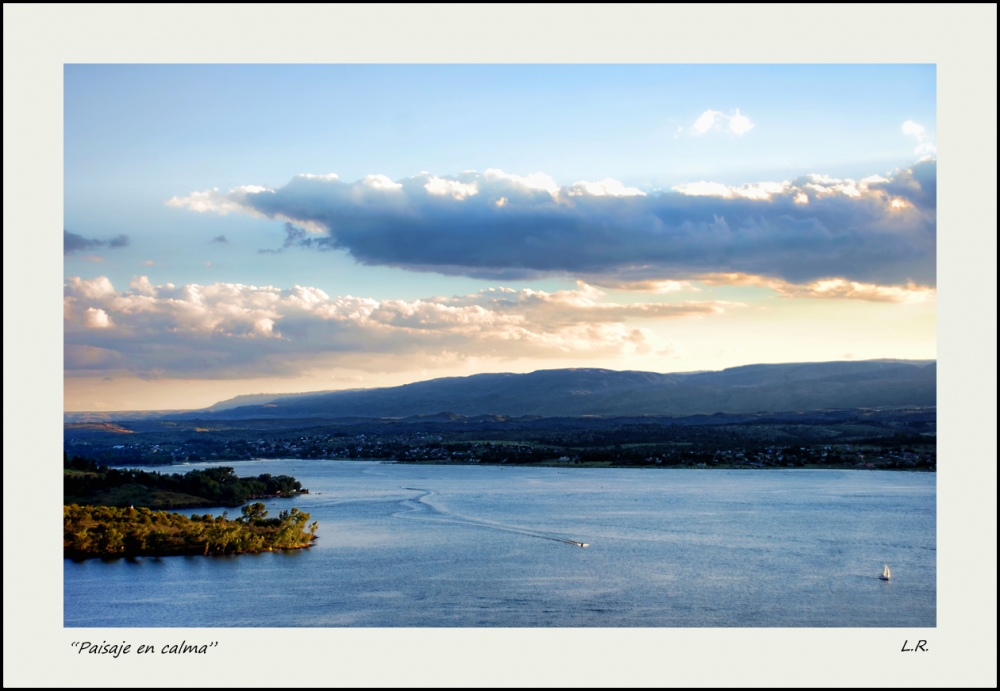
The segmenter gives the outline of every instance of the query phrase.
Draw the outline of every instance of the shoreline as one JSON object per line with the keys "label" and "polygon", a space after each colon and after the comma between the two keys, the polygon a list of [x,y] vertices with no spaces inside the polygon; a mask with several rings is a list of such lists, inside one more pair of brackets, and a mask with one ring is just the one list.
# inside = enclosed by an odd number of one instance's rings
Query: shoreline
{"label": "shoreline", "polygon": [[[793,466],[734,464],[688,465],[650,464],[634,465],[615,465],[611,463],[572,463],[568,462],[502,463],[495,463],[452,461],[444,462],[430,460],[412,461],[400,461],[396,459],[364,458],[252,458],[205,461],[193,461],[170,465],[132,465],[114,466],[122,468],[171,468],[196,465],[251,463],[257,463],[275,461],[292,461],[306,463],[318,461],[365,462],[406,466],[471,466],[505,468],[527,468],[592,469],[596,468],[646,470],[735,470],[774,471],[803,470],[814,471],[833,470],[936,473],[936,466],[928,468],[912,467],[872,467],[868,468],[845,464],[806,464],[799,466]],[[290,495],[279,495],[280,499]],[[309,494],[305,490],[302,494]]]}
{"label": "shoreline", "polygon": [[120,559],[156,558],[179,557],[231,557],[248,554],[259,554],[291,551],[308,549],[313,546],[311,542],[304,545],[284,547],[271,547],[262,549],[222,553],[218,552],[188,551],[158,551],[154,552],[146,551],[109,554],[89,552],[85,553],[64,553],[64,560],[69,560],[75,563],[81,563],[93,559],[100,559],[104,561],[114,561]]}

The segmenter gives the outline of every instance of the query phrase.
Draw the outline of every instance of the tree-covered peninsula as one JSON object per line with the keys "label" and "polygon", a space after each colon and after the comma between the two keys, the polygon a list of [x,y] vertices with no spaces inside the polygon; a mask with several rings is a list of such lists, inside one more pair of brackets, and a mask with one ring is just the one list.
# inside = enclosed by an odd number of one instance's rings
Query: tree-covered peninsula
{"label": "tree-covered peninsula", "polygon": [[139,508],[126,508],[64,505],[64,556],[75,559],[122,556],[220,555],[304,548],[309,547],[315,538],[318,523],[309,524],[310,515],[295,508],[280,513],[278,518],[268,518],[264,504],[258,502],[244,507],[240,518],[233,520],[227,518],[193,514],[189,517],[176,513]]}
{"label": "tree-covered peninsula", "polygon": [[182,475],[107,468],[83,457],[64,458],[64,557],[72,558],[234,554],[305,548],[316,538],[317,522],[309,523],[310,515],[295,508],[281,511],[276,518],[269,517],[264,504],[257,502],[243,506],[239,519],[229,519],[226,512],[221,516],[193,514],[189,517],[162,509],[187,507],[238,506],[255,499],[293,496],[307,492],[294,477],[263,474],[256,477],[239,478],[231,467],[194,470]]}
{"label": "tree-covered peninsula", "polygon": [[218,467],[191,471],[185,474],[165,474],[135,470],[108,468],[91,460],[75,457],[64,459],[64,504],[128,507],[141,506],[157,509],[189,508],[219,506],[235,507],[256,499],[292,496],[309,492],[294,477],[283,475],[275,476],[264,474],[254,477],[238,477],[232,467]]}

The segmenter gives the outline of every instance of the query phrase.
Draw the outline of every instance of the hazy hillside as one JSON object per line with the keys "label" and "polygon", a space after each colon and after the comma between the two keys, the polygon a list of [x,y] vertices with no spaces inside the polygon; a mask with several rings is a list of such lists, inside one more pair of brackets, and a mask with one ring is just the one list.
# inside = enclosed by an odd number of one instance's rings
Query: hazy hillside
{"label": "hazy hillside", "polygon": [[204,411],[192,411],[183,409],[173,410],[129,411],[64,411],[63,416],[64,423],[97,423],[128,420],[157,420],[165,417],[192,412],[197,412],[202,416]]}
{"label": "hazy hillside", "polygon": [[429,380],[392,388],[327,392],[273,398],[265,405],[240,405],[246,399],[223,402],[203,411],[191,411],[166,417],[233,419],[310,417],[402,417],[449,412],[469,416],[492,414],[513,416],[532,415],[551,417],[594,415],[610,416],[777,412],[842,408],[936,406],[936,362],[880,360],[743,366],[714,372],[660,374],[648,372],[577,369],[544,370],[526,374],[487,374]]}

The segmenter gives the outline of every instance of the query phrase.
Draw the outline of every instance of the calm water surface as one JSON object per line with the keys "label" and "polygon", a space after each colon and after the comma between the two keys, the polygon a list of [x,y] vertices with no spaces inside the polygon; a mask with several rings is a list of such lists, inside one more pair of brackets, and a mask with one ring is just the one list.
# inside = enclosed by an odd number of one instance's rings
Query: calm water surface
{"label": "calm water surface", "polygon": [[[296,505],[320,522],[319,539],[310,550],[227,557],[172,557],[64,562],[64,619],[67,627],[320,627],[533,626],[556,627],[920,627],[936,625],[936,491],[933,473],[797,470],[558,469],[461,466],[411,466],[370,462],[283,460],[218,464],[234,466],[239,475],[290,474],[301,480],[312,494],[267,502],[271,513]],[[887,561],[894,572],[891,583],[876,578]],[[177,473],[210,465],[192,464]]]}

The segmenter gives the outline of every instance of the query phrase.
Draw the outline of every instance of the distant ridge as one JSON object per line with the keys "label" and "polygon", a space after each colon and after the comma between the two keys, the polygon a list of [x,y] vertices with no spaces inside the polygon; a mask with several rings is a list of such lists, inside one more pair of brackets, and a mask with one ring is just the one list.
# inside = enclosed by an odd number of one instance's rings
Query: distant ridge
{"label": "distant ridge", "polygon": [[401,418],[420,416],[480,416],[484,415],[556,417],[593,416],[679,416],[721,413],[740,414],[860,408],[886,408],[936,406],[936,361],[871,360],[834,362],[748,365],[717,371],[666,374],[650,372],[583,369],[542,370],[526,374],[498,373],[434,379],[395,387],[284,395],[255,395],[223,401],[207,409],[162,415],[169,419],[212,419],[337,418],[354,417]]}

